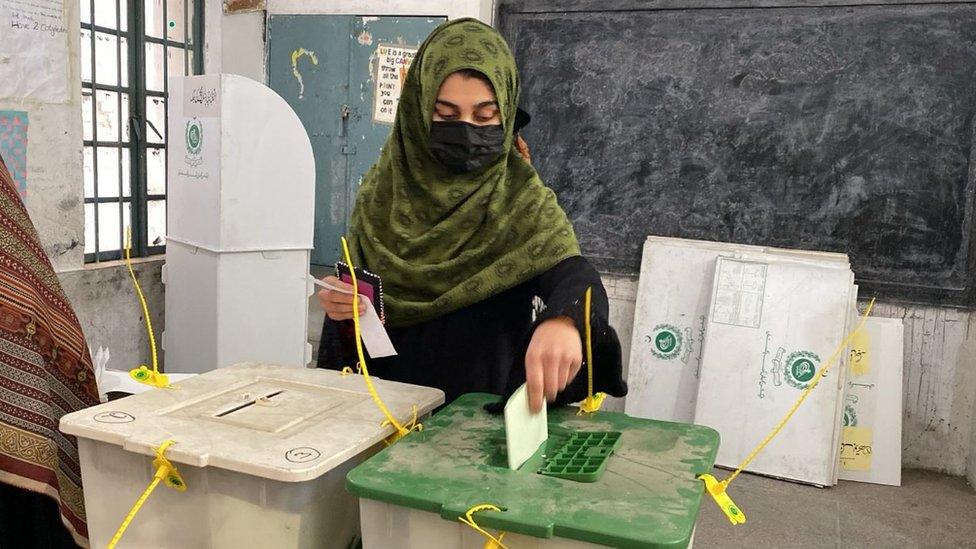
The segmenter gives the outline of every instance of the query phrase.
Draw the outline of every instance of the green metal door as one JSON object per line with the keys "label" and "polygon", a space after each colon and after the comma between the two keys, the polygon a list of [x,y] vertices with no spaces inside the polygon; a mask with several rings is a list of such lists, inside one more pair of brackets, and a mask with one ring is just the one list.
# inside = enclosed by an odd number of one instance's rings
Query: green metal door
{"label": "green metal door", "polygon": [[349,217],[362,176],[376,160],[390,130],[401,77],[409,63],[412,54],[429,33],[447,18],[432,17],[375,17],[312,15],[271,15],[268,28],[268,85],[289,103],[302,121],[311,141],[316,163],[316,216],[312,264],[331,265],[339,256],[339,237],[347,232]]}

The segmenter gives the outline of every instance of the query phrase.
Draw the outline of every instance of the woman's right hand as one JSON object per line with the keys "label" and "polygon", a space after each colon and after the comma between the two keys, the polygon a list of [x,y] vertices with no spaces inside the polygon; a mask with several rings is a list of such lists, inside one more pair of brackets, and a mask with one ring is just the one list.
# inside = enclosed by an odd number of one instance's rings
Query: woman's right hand
{"label": "woman's right hand", "polygon": [[[324,288],[318,292],[317,296],[321,305],[329,318],[335,321],[341,321],[353,319],[353,297],[352,293],[346,293]],[[347,289],[352,292],[352,285],[342,282],[334,276],[324,277],[323,281],[332,286]],[[360,298],[359,303],[359,314],[362,315],[366,313],[366,300]]]}

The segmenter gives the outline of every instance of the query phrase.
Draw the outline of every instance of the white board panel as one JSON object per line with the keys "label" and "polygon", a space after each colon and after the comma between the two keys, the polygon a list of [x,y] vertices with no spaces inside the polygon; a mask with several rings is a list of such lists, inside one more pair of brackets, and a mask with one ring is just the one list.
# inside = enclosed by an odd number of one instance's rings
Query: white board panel
{"label": "white board panel", "polygon": [[839,479],[901,486],[902,379],[904,355],[904,327],[901,319],[871,317],[867,319],[863,332],[864,336],[856,339],[851,351],[844,410]]}
{"label": "white board panel", "polygon": [[[695,422],[715,428],[722,436],[716,464],[734,468],[773,429],[811,382],[821,364],[826,361],[844,339],[849,322],[853,275],[847,264],[789,258],[768,254],[736,254],[736,257],[718,257],[703,354]],[[837,433],[840,427],[836,412],[842,378],[839,368],[830,372],[810,395],[784,429],[749,466],[747,471],[824,486],[834,485]]]}
{"label": "white board panel", "polygon": [[846,255],[826,252],[778,249],[736,244],[650,236],[645,242],[635,310],[628,378],[629,393],[625,402],[625,412],[631,416],[679,422],[693,422],[701,364],[702,342],[707,326],[706,317],[712,292],[715,262],[719,255],[740,252],[762,253],[827,261],[844,265],[849,264]]}
{"label": "white board panel", "polygon": [[628,380],[629,389],[624,411],[631,416],[690,423],[693,418],[701,355],[701,343],[705,328],[708,300],[717,250],[649,240],[645,246],[638,290]]}
{"label": "white board panel", "polygon": [[[844,407],[844,396],[846,392],[848,367],[850,359],[850,345],[836,363],[830,369],[835,370],[839,376],[837,388],[837,398],[835,410],[835,424],[841,425],[843,421]],[[853,284],[850,292],[847,324],[844,331],[845,335],[849,334],[857,327],[860,317],[857,306],[858,293],[859,289],[857,285]],[[834,441],[834,454],[832,458],[833,468],[832,479],[835,486],[839,478],[840,466],[840,444],[843,430],[838,428],[835,432]]]}

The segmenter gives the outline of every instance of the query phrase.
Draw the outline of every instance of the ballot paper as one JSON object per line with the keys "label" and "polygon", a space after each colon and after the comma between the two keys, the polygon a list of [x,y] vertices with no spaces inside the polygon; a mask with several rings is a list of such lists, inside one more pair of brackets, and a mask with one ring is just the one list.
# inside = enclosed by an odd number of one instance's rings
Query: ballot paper
{"label": "ballot paper", "polygon": [[[360,317],[360,328],[362,339],[371,358],[379,358],[391,356],[395,356],[397,353],[374,307],[366,296],[360,294],[359,299],[367,301],[366,313]],[[321,287],[346,294],[352,295],[353,291],[341,288],[309,276],[309,278],[314,284]]]}
{"label": "ballot paper", "polygon": [[504,408],[504,415],[506,434],[506,443],[509,468],[517,471],[539,448],[548,438],[547,409],[544,401],[541,411],[537,413],[532,413],[529,406],[527,387],[524,383],[520,388],[516,390],[508,400]]}

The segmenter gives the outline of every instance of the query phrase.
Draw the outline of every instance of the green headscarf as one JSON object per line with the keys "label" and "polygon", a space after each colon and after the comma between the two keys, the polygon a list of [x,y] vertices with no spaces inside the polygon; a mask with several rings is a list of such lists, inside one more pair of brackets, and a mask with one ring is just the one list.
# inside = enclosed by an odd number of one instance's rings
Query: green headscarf
{"label": "green headscarf", "polygon": [[[557,203],[554,192],[543,185],[536,171],[515,152],[513,128],[520,87],[515,61],[505,41],[493,28],[473,19],[458,19],[440,26],[422,44],[409,69],[400,98],[395,123],[378,161],[364,176],[353,213],[349,241],[354,261],[379,275],[383,280],[388,325],[403,326],[426,321],[488,298],[539,275],[565,259],[581,254],[571,222]],[[486,167],[466,174],[452,174],[432,154],[428,144],[432,115],[439,88],[448,75],[461,69],[474,69],[486,75],[493,85],[506,135],[505,153]]]}

